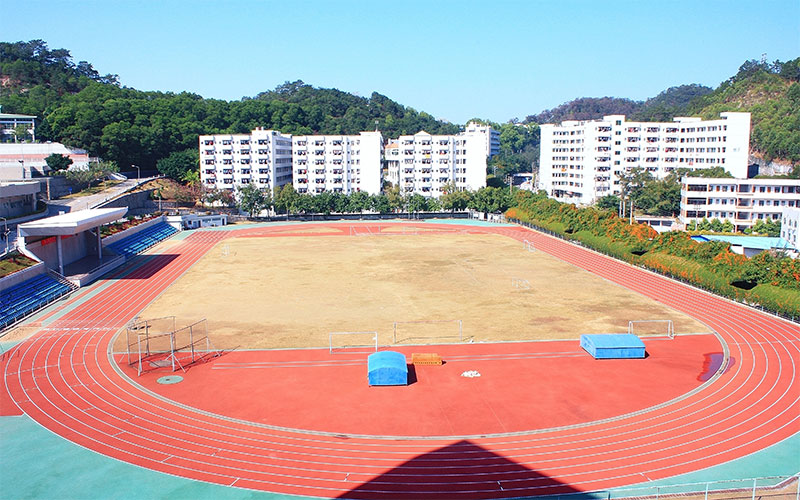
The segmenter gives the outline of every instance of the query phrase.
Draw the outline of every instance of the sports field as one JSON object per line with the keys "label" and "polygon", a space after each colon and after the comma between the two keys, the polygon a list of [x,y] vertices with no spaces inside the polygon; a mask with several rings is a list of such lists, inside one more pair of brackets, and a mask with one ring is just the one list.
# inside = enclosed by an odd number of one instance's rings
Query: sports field
{"label": "sports field", "polygon": [[[520,242],[498,234],[428,234],[411,235],[307,237],[303,236],[275,238],[261,237],[229,238],[212,249],[140,314],[141,319],[176,315],[179,325],[207,318],[209,333],[216,348],[257,348],[328,347],[330,332],[378,332],[380,345],[392,345],[397,321],[396,343],[416,344],[458,342],[460,319],[464,341],[479,342],[578,338],[581,333],[626,332],[629,320],[671,319],[678,333],[708,332],[709,328],[675,310],[544,253],[528,251]],[[347,337],[348,342],[369,342],[370,335]],[[665,333],[665,325],[655,323],[647,333]]]}

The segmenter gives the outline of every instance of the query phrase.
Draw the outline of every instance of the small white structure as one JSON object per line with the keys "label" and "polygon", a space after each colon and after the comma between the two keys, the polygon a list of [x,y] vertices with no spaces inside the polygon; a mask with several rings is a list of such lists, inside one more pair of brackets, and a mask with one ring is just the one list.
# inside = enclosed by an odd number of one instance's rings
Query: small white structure
{"label": "small white structure", "polygon": [[104,259],[99,226],[121,219],[127,212],[127,207],[121,208],[107,208],[76,211],[21,224],[18,227],[18,244],[23,253],[31,254],[51,269],[56,270],[64,276],[66,265],[75,264],[75,274],[84,274],[84,271],[95,270],[100,266],[111,264],[111,261],[120,261],[115,265],[120,265],[125,261],[119,257]]}
{"label": "small white structure", "polygon": [[0,216],[8,219],[25,216],[35,211],[37,207],[37,195],[41,189],[41,184],[37,181],[20,181],[18,182],[0,182]]}
{"label": "small white structure", "polygon": [[15,131],[17,127],[21,125],[25,127],[26,132],[31,136],[31,140],[35,142],[35,122],[36,116],[28,115],[5,113],[0,113],[0,134],[2,134],[0,141],[14,141]]}
{"label": "small white structure", "polygon": [[683,224],[700,221],[704,218],[733,222],[736,231],[740,232],[753,225],[759,220],[780,220],[783,209],[800,207],[800,180],[763,178],[755,179],[684,177],[681,181],[681,208],[680,219]]}
{"label": "small white structure", "polygon": [[358,135],[316,135],[296,136],[292,137],[292,152],[293,186],[298,193],[318,194],[324,192],[348,194],[360,191],[375,195],[381,193],[382,181],[383,137],[379,131],[373,132],[362,132]]}
{"label": "small white structure", "polygon": [[550,197],[567,202],[587,205],[604,196],[621,194],[620,178],[627,172],[636,167],[645,169],[657,178],[663,178],[677,168],[703,169],[713,167],[722,167],[736,177],[747,178],[750,129],[750,114],[739,112],[720,113],[721,119],[705,121],[691,117],[676,117],[672,123],[652,122],[627,122],[624,115],[607,115],[600,120],[584,121],[566,121],[559,124],[541,124],[540,181]]}
{"label": "small white structure", "polygon": [[186,230],[210,227],[218,227],[227,225],[227,214],[183,214],[181,215],[167,216],[166,221],[172,226],[179,230]]}

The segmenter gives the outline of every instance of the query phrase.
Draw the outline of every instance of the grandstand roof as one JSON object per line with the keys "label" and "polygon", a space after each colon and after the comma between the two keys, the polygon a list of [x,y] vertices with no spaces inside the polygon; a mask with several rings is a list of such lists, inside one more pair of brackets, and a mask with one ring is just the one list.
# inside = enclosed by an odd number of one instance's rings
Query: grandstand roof
{"label": "grandstand roof", "polygon": [[105,208],[80,210],[21,224],[18,227],[20,236],[74,235],[87,230],[123,218],[127,212],[127,207],[120,208]]}

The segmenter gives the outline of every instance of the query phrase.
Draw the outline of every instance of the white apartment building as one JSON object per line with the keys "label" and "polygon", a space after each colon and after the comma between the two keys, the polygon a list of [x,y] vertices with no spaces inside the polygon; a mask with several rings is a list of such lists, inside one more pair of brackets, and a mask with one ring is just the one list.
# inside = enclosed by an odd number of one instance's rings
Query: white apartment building
{"label": "white apartment building", "polygon": [[324,192],[333,192],[347,194],[360,191],[375,195],[381,193],[382,179],[383,139],[380,132],[362,132],[358,135],[321,135],[293,136],[292,141],[292,150],[293,186],[298,193],[318,194]]}
{"label": "white apartment building", "polygon": [[780,220],[783,211],[788,208],[800,207],[800,179],[749,179],[685,177],[681,181],[681,209],[680,218],[682,223],[687,224],[693,221],[699,222],[704,218],[711,220],[715,218],[723,221],[729,220],[734,224],[736,231],[742,231],[760,219]]}
{"label": "white apartment building", "polygon": [[292,136],[275,131],[258,128],[249,134],[221,135],[200,135],[199,140],[199,149],[201,182],[207,188],[233,191],[237,187],[254,182],[259,188],[270,190],[274,196],[277,189],[292,181]]}
{"label": "white apartment building", "polygon": [[480,134],[484,137],[487,159],[499,153],[500,147],[500,135],[499,131],[495,130],[489,125],[483,125],[476,122],[469,122],[466,127],[464,133],[467,134]]}
{"label": "white apartment building", "polygon": [[486,186],[486,151],[485,136],[479,133],[452,135],[431,135],[423,130],[414,135],[401,136],[386,148],[387,178],[392,184],[399,186],[402,193],[409,194],[417,193],[427,197],[440,197],[443,193],[442,188],[452,182],[458,190],[476,190]]}
{"label": "white apartment building", "polygon": [[676,117],[673,122],[627,122],[624,115],[610,115],[594,121],[566,121],[559,124],[541,124],[540,175],[541,188],[551,197],[562,201],[581,204],[590,204],[600,197],[621,194],[620,177],[634,167],[644,168],[657,178],[663,178],[676,168],[700,169],[721,166],[736,177],[747,178],[750,129],[750,113],[726,112],[717,120],[704,121],[699,118]]}
{"label": "white apartment building", "polygon": [[785,208],[782,213],[781,222],[781,238],[789,243],[790,246],[795,250],[800,250],[800,241],[798,238],[798,232],[800,229],[800,207],[796,206],[792,208]]}

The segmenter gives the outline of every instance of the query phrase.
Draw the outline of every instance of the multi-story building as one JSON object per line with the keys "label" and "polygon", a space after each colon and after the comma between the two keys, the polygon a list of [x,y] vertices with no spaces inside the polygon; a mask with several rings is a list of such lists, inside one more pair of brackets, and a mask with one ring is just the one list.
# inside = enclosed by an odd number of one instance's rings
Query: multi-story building
{"label": "multi-story building", "polygon": [[35,176],[49,175],[50,170],[46,162],[47,157],[53,154],[65,156],[73,160],[70,168],[83,169],[88,167],[90,158],[86,150],[69,148],[59,143],[49,142],[45,143],[0,143],[0,180],[14,180],[29,179]]}
{"label": "multi-story building", "polygon": [[432,135],[422,131],[414,135],[401,136],[386,148],[387,178],[391,183],[400,187],[401,192],[408,194],[417,193],[427,197],[440,197],[443,193],[443,188],[451,183],[459,190],[475,190],[486,186],[486,153],[484,135],[477,133],[465,133],[457,135]]}
{"label": "multi-story building", "polygon": [[201,182],[207,188],[233,191],[237,187],[252,183],[263,189],[269,189],[274,196],[277,189],[292,181],[292,136],[275,131],[258,128],[249,134],[219,135],[200,135],[199,140],[199,149]]}
{"label": "multi-story building", "polygon": [[18,128],[24,130],[27,135],[30,135],[30,139],[35,142],[36,141],[35,130],[35,122],[36,116],[4,113],[0,113],[0,142],[21,142],[17,137]]}
{"label": "multi-story building", "polygon": [[800,250],[800,240],[798,236],[800,228],[800,207],[796,206],[794,208],[783,208],[781,220],[781,238],[787,242],[795,250]]}
{"label": "multi-story building", "polygon": [[480,134],[484,137],[487,159],[499,153],[500,147],[500,135],[499,131],[495,130],[489,125],[485,125],[475,122],[469,122],[464,132],[466,134]]}
{"label": "multi-story building", "polygon": [[320,135],[296,136],[292,137],[293,183],[296,192],[316,194],[324,192],[333,192],[346,194],[362,191],[372,194],[379,194],[382,186],[383,139],[381,133],[377,132],[362,132],[358,135]]}
{"label": "multi-story building", "polygon": [[752,179],[685,177],[681,181],[681,209],[680,218],[682,223],[687,224],[693,221],[698,222],[705,218],[732,222],[737,232],[753,226],[758,219],[780,220],[783,209],[800,207],[800,180],[792,179],[774,179],[768,178]]}
{"label": "multi-story building", "polygon": [[540,181],[548,195],[561,201],[589,205],[602,196],[621,194],[620,178],[627,172],[636,167],[645,169],[657,178],[663,178],[677,168],[700,169],[714,167],[722,167],[736,177],[747,178],[750,128],[750,113],[729,112],[720,114],[721,119],[706,121],[697,118],[677,117],[672,123],[652,122],[627,122],[624,115],[609,115],[600,120],[586,121],[566,121],[559,124],[545,124],[541,126]]}

